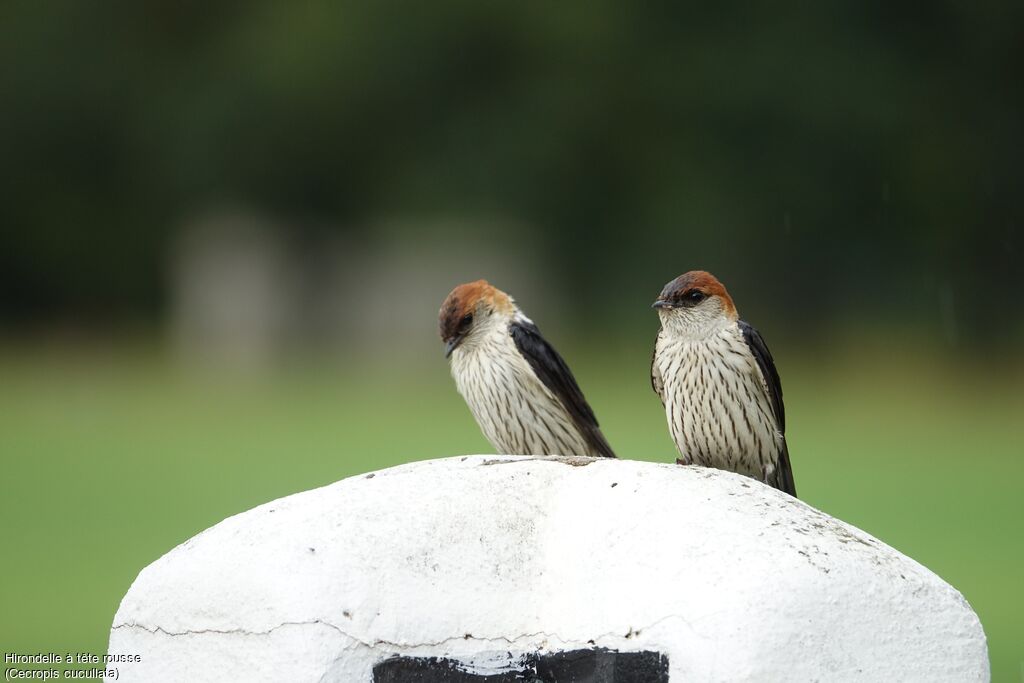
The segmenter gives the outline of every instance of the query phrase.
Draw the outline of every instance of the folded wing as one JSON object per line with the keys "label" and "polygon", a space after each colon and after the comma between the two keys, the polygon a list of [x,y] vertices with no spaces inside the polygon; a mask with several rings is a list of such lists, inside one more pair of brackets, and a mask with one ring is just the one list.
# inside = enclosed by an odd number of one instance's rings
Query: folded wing
{"label": "folded wing", "polygon": [[542,383],[557,397],[570,416],[578,430],[593,451],[604,457],[616,457],[600,430],[595,416],[567,365],[559,354],[541,335],[536,325],[528,321],[516,321],[509,326],[509,332],[517,347]]}

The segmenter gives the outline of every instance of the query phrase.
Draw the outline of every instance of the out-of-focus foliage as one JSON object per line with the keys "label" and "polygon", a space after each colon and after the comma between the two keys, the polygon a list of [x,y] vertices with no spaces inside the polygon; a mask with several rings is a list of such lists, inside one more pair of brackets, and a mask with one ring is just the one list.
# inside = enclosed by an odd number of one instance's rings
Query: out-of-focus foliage
{"label": "out-of-focus foliage", "polygon": [[830,323],[902,321],[932,334],[951,321],[962,340],[1005,343],[1021,332],[1020,324],[994,325],[992,319],[1017,320],[1022,315],[1020,154],[1024,146],[1024,93],[1019,68],[1024,62],[1024,4],[990,2],[899,5],[881,1],[801,4],[798,8],[758,1],[740,6],[624,3],[335,3],[15,0],[0,4],[0,165],[5,198],[0,203],[0,316],[8,322],[158,316],[166,303],[163,269],[172,235],[192,212],[217,203],[237,202],[288,218],[305,237],[336,229],[372,242],[378,222],[399,216],[516,221],[529,248],[573,294],[588,319],[613,314],[684,269],[707,267],[755,300],[761,319],[772,315],[810,332]]}

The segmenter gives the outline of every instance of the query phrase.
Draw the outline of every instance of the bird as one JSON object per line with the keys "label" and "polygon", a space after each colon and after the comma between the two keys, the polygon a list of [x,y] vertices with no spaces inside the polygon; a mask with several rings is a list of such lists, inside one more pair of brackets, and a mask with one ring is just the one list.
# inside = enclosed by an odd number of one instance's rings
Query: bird
{"label": "bird", "polygon": [[439,314],[440,334],[456,385],[483,433],[495,449],[502,454],[583,456],[615,458],[615,454],[600,430],[595,416],[563,358],[544,338],[535,324],[524,315],[510,296],[482,279],[456,286],[443,302]]}
{"label": "bird", "polygon": [[736,306],[723,284],[707,271],[689,271],[667,283],[652,306],[657,310],[661,323],[654,349],[651,367],[651,384],[665,408],[669,431],[680,455],[676,463],[718,468],[750,476],[796,497],[796,489],[785,434],[785,415],[781,383],[772,355],[758,331],[739,317]]}

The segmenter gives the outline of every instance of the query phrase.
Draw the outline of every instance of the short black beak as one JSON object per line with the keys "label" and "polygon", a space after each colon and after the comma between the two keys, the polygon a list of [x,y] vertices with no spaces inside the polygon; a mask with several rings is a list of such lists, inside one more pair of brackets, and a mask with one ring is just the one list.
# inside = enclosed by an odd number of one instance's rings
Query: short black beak
{"label": "short black beak", "polygon": [[449,358],[454,349],[459,345],[463,338],[463,335],[458,335],[447,341],[445,345],[445,358]]}
{"label": "short black beak", "polygon": [[662,299],[657,299],[651,306],[652,308],[657,309],[670,309],[674,307],[669,301]]}

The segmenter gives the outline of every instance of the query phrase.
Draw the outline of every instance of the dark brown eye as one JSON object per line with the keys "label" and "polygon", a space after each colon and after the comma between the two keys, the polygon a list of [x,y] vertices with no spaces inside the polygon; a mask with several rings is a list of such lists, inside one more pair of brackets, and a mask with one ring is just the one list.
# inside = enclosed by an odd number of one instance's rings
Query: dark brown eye
{"label": "dark brown eye", "polygon": [[473,314],[467,314],[461,319],[460,324],[461,327],[467,327],[472,323],[473,319]]}
{"label": "dark brown eye", "polygon": [[692,304],[696,304],[704,300],[706,296],[702,291],[698,290],[692,290],[685,295],[687,302]]}

